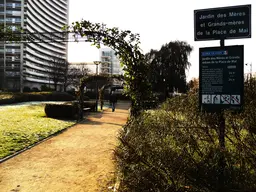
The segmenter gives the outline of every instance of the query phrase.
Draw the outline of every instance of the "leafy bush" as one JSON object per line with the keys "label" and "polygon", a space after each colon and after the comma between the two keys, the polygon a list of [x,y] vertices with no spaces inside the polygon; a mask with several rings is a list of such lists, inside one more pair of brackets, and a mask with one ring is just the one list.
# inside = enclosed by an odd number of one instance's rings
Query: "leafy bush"
{"label": "leafy bush", "polygon": [[115,151],[117,165],[121,175],[120,176],[121,180],[120,191],[185,191],[208,192],[219,191],[222,185],[222,191],[256,191],[256,135],[255,131],[256,123],[256,80],[251,83],[247,82],[245,88],[245,105],[242,113],[236,113],[229,111],[224,112],[226,131],[225,140],[226,150],[221,150],[218,143],[220,116],[216,114],[200,113],[198,103],[198,93],[192,92],[185,95],[174,97],[163,104],[161,109],[152,111],[145,112],[136,119],[131,119],[123,128],[119,136],[120,144]]}
{"label": "leafy bush", "polygon": [[44,95],[42,94],[35,94],[32,92],[30,93],[18,93],[14,94],[14,101],[15,103],[22,102],[37,101],[45,101],[46,99]]}
{"label": "leafy bush", "polygon": [[96,93],[91,91],[86,91],[84,94],[84,96],[89,97],[91,99],[96,99]]}
{"label": "leafy bush", "polygon": [[55,90],[51,88],[46,85],[42,85],[41,87],[41,91],[53,91]]}
{"label": "leafy bush", "polygon": [[5,105],[15,103],[15,102],[14,98],[8,98],[4,99],[1,99],[0,101],[0,105]]}
{"label": "leafy bush", "polygon": [[76,92],[73,88],[72,90],[69,90],[65,92],[73,96],[76,96]]}
{"label": "leafy bush", "polygon": [[23,92],[30,92],[31,91],[30,87],[25,86],[23,89]]}
{"label": "leafy bush", "polygon": [[85,101],[89,101],[91,99],[87,96],[84,96],[83,100]]}
{"label": "leafy bush", "polygon": [[30,90],[32,90],[32,92],[39,92],[40,90],[36,87],[34,87]]}
{"label": "leafy bush", "polygon": [[75,119],[78,113],[78,107],[77,105],[65,104],[46,104],[45,108],[45,112],[47,117],[55,118],[66,119]]}
{"label": "leafy bush", "polygon": [[71,101],[75,100],[75,97],[67,93],[61,92],[32,92],[28,93],[12,93],[10,98],[6,98],[4,97],[0,99],[0,105],[3,104],[9,104],[22,102],[37,101]]}
{"label": "leafy bush", "polygon": [[155,101],[151,100],[153,101],[145,101],[142,103],[143,107],[143,109],[154,109],[158,107],[158,103],[159,102]]}
{"label": "leafy bush", "polygon": [[75,97],[67,93],[63,92],[53,92],[50,94],[46,94],[46,100],[49,101],[70,101],[75,100]]}
{"label": "leafy bush", "polygon": [[96,102],[94,101],[85,101],[83,107],[86,108],[91,108],[90,112],[91,111],[93,111],[91,112],[96,111]]}

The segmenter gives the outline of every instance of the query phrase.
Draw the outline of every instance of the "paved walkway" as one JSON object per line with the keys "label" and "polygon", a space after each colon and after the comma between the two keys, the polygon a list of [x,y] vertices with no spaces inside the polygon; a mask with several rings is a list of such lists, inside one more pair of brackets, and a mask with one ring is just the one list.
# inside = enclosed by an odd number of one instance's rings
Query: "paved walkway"
{"label": "paved walkway", "polygon": [[108,109],[102,113],[96,113],[89,115],[88,119],[83,123],[79,123],[58,136],[52,138],[19,155],[0,164],[0,191],[7,192],[74,192],[107,191],[102,188],[108,184],[108,181],[114,178],[113,150],[117,143],[117,136],[118,132],[127,119],[128,113],[129,103],[118,103],[116,111],[112,112]]}

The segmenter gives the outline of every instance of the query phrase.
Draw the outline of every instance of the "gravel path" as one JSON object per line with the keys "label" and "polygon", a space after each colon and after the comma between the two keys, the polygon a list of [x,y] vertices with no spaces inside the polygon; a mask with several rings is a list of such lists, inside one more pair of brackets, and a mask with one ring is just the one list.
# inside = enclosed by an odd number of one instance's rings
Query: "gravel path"
{"label": "gravel path", "polygon": [[117,133],[126,121],[128,116],[129,103],[118,103],[116,112],[111,112],[109,108],[102,113],[93,113],[88,116],[87,120],[74,126],[63,133],[46,141],[27,151],[1,164],[0,165],[0,191],[7,192],[81,192],[89,192],[110,191],[103,188],[108,185],[109,180],[114,178],[113,150],[117,143]]}

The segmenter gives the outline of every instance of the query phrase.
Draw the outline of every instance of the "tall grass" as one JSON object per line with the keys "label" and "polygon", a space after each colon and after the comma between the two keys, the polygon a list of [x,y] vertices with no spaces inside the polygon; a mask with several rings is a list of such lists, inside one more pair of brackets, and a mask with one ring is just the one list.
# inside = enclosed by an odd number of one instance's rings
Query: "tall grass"
{"label": "tall grass", "polygon": [[256,191],[256,88],[256,81],[252,80],[246,83],[245,92],[245,103],[243,111],[240,113],[229,111],[224,112],[226,130],[225,139],[226,148],[223,151],[219,146],[219,130],[220,118],[218,114],[200,113],[198,103],[198,92],[191,92],[186,95],[170,99],[164,103],[160,109],[153,111],[144,112],[141,116],[135,119],[131,119],[123,128],[119,136],[120,144],[115,150],[117,166],[119,171],[121,180],[120,191],[169,191],[173,192],[180,191],[196,191],[200,192],[225,191]]}

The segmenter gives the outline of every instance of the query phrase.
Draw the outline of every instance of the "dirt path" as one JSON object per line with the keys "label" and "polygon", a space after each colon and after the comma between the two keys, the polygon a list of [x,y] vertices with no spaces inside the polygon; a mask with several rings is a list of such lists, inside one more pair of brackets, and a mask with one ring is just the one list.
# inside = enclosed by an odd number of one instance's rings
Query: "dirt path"
{"label": "dirt path", "polygon": [[83,123],[78,124],[59,135],[46,141],[27,151],[1,164],[0,165],[0,191],[7,192],[80,192],[106,191],[101,188],[107,185],[107,182],[114,177],[114,167],[112,159],[113,154],[113,150],[117,142],[116,136],[118,131],[127,120],[129,103],[119,103],[115,112],[113,114],[109,109],[101,113],[90,115],[88,120]]}

